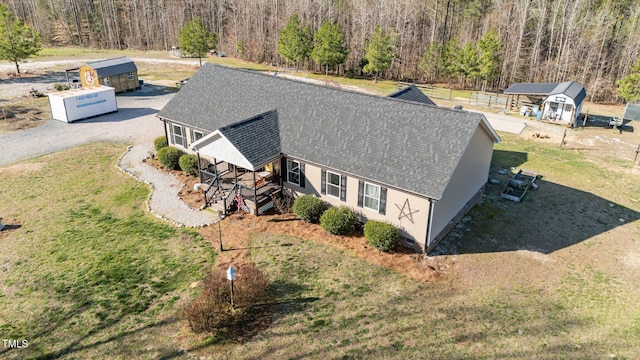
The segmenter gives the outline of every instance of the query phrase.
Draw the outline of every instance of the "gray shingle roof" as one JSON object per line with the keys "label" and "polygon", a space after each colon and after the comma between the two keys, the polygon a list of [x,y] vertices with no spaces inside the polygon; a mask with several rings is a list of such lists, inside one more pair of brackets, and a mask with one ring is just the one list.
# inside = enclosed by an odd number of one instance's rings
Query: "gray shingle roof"
{"label": "gray shingle roof", "polygon": [[563,94],[573,99],[576,105],[581,103],[585,99],[586,95],[586,91],[584,87],[580,84],[574,81],[570,81],[568,82],[564,82],[559,84],[551,91],[549,95]]}
{"label": "gray shingle roof", "polygon": [[[499,140],[482,114],[436,107],[411,102],[314,85],[260,73],[217,66],[206,63],[158,114],[159,118],[211,131],[229,126],[276,108],[281,148],[284,154],[352,175],[434,199],[440,198],[479,124],[483,122],[495,140]],[[253,137],[257,143],[260,137]]]}
{"label": "gray shingle roof", "polygon": [[418,88],[414,85],[410,85],[391,94],[388,97],[410,101],[418,102],[423,103],[429,105],[437,106],[433,101]]}
{"label": "gray shingle roof", "polygon": [[557,87],[558,83],[514,83],[506,89],[503,93],[506,94],[512,94],[535,95],[548,95]]}
{"label": "gray shingle roof", "polygon": [[91,62],[86,64],[97,71],[99,77],[104,77],[131,72],[137,71],[137,68],[135,64],[130,58],[125,56],[114,58]]}
{"label": "gray shingle roof", "polygon": [[222,127],[218,130],[245,156],[254,167],[263,166],[267,161],[272,160],[281,153],[280,133],[278,123],[278,114],[276,110],[272,110],[244,121]]}
{"label": "gray shingle roof", "polygon": [[574,81],[567,81],[569,82],[557,83],[515,83],[508,87],[503,93],[506,94],[539,95],[550,95],[563,94],[573,99],[576,105],[581,103],[586,98],[586,90],[582,85]]}

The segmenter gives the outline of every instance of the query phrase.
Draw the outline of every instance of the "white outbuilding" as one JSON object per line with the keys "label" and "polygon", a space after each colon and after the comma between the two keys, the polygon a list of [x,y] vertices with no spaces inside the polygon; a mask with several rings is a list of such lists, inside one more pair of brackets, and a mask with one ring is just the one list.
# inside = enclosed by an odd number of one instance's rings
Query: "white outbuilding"
{"label": "white outbuilding", "polygon": [[48,94],[52,116],[56,120],[62,121],[67,123],[96,116],[118,111],[114,88],[105,86],[93,87],[74,89],[58,92]]}
{"label": "white outbuilding", "polygon": [[504,90],[504,94],[518,96],[517,103],[521,94],[528,97],[535,108],[536,103],[535,99],[544,99],[541,104],[541,108],[540,119],[560,123],[568,124],[577,122],[582,110],[583,104],[586,97],[586,90],[580,83],[573,81],[559,83],[515,83]]}

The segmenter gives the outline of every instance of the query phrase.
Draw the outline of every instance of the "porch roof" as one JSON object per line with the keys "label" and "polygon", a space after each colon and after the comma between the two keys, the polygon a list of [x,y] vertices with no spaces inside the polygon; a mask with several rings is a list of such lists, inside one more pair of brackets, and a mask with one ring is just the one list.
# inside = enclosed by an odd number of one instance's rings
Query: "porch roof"
{"label": "porch roof", "polygon": [[[415,102],[348,91],[311,84],[246,70],[233,69],[206,63],[158,114],[161,119],[211,131],[239,125],[246,120],[276,109],[281,153],[296,158],[433,199],[440,199],[473,135],[480,125],[496,143],[500,140],[482,114],[426,105]],[[254,136],[261,136],[263,131],[256,123]]]}
{"label": "porch roof", "polygon": [[[281,152],[280,136],[278,124],[278,115],[276,110],[272,110],[249,119],[225,126],[205,136],[192,144],[191,147],[205,155],[229,162],[251,170],[256,170],[279,156]],[[212,145],[216,141],[222,141],[223,136],[229,143]]]}

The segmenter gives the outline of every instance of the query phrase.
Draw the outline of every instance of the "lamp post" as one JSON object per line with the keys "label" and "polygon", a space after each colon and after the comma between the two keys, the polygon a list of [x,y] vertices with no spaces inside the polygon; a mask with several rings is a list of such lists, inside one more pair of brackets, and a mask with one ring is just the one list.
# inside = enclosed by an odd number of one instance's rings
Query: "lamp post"
{"label": "lamp post", "polygon": [[222,234],[221,231],[221,222],[224,217],[224,215],[220,213],[218,215],[218,220],[219,238],[219,246],[220,252],[223,252]]}
{"label": "lamp post", "polygon": [[229,266],[229,267],[226,272],[227,276],[227,279],[230,280],[230,285],[231,295],[230,299],[231,303],[231,308],[233,312],[234,309],[234,299],[233,301],[234,293],[234,281],[236,277],[236,270],[232,267],[234,266]]}

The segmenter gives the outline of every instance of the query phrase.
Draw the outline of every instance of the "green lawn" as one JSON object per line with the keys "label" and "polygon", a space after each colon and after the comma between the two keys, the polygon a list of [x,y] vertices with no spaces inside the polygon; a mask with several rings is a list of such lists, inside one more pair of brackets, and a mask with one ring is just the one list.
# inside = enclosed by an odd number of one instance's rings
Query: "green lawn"
{"label": "green lawn", "polygon": [[177,351],[170,340],[181,326],[175,319],[180,306],[192,291],[190,284],[201,279],[204,267],[214,262],[215,254],[203,238],[193,231],[177,229],[153,217],[143,210],[149,188],[115,169],[114,164],[125,149],[122,145],[93,144],[0,169],[0,213],[5,220],[16,219],[21,226],[0,237],[0,339],[25,339],[30,343],[26,349],[0,349],[0,358],[20,359],[64,356],[68,358],[152,358]]}
{"label": "green lawn", "polygon": [[[639,186],[633,175],[623,179],[625,194],[610,194],[603,185],[618,176],[600,169],[579,152],[529,142],[506,134],[494,157],[494,167],[522,166],[545,174],[538,189],[521,204],[489,199],[470,213],[469,229],[460,240],[461,255],[442,255],[450,267],[440,282],[425,285],[325,244],[265,232],[252,235],[251,260],[272,279],[273,299],[270,328],[238,344],[214,337],[200,338],[189,336],[179,313],[183,304],[195,295],[203,270],[217,258],[209,243],[194,231],[176,229],[143,211],[149,189],[113,167],[126,147],[115,144],[93,144],[0,168],[0,214],[6,224],[20,224],[0,233],[0,339],[29,340],[25,349],[0,349],[0,358],[16,359],[33,358],[187,358],[201,355],[206,358],[287,359],[381,358],[392,359],[434,358],[451,359],[535,359],[635,358],[640,347],[640,304],[637,286],[640,277],[638,207],[628,196],[638,196]],[[558,246],[550,253],[522,250],[539,240]],[[565,220],[584,210],[596,221],[570,224]],[[530,211],[542,207],[560,219],[545,219]],[[532,235],[522,230],[534,224],[539,232]],[[626,217],[630,223],[621,225],[617,218]],[[496,189],[489,189],[487,197],[493,199]]]}
{"label": "green lawn", "polygon": [[456,285],[452,279],[436,284],[419,284],[397,273],[375,266],[342,251],[298,238],[260,235],[254,239],[252,260],[273,278],[275,291],[281,303],[274,312],[272,326],[262,334],[240,346],[229,348],[213,357],[262,359],[308,358],[312,359],[357,358],[413,359],[422,358],[441,358],[488,359],[503,358],[526,359],[591,358],[632,358],[640,345],[640,307],[630,296],[631,287],[597,272],[563,271],[563,281],[556,287],[546,288],[536,281],[515,286],[497,286],[491,283],[468,287]]}

